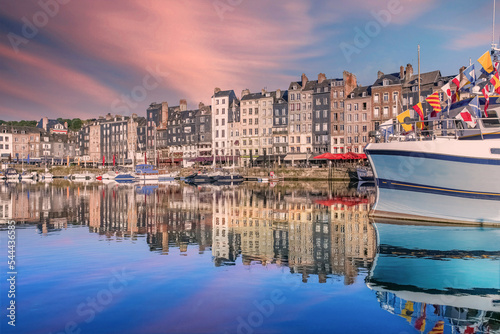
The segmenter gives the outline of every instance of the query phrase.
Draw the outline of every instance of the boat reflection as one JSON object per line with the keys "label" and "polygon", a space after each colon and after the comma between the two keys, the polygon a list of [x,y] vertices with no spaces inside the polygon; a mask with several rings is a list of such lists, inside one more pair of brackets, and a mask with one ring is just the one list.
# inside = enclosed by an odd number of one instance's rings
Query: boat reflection
{"label": "boat reflection", "polygon": [[375,225],[378,239],[377,254],[366,282],[369,288],[375,291],[382,308],[404,319],[418,331],[428,333],[500,333],[500,245],[498,241],[500,237],[500,229],[459,226],[434,226],[393,224],[377,221]]}

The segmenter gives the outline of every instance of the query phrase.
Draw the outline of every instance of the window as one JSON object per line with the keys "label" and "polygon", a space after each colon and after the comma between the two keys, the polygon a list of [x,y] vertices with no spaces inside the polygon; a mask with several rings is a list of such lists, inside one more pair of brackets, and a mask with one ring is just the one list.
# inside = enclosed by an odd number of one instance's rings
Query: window
{"label": "window", "polygon": [[395,104],[393,107],[393,113],[392,111],[393,116],[397,116],[397,107]]}
{"label": "window", "polygon": [[355,111],[359,110],[359,108],[358,103],[355,103],[354,105],[354,109]]}
{"label": "window", "polygon": [[379,101],[379,94],[375,94],[374,97],[374,103],[378,103]]}
{"label": "window", "polygon": [[323,131],[327,131],[328,130],[328,126],[327,123],[323,123]]}
{"label": "window", "polygon": [[374,117],[379,117],[380,113],[379,108],[377,107],[375,108],[374,109]]}
{"label": "window", "polygon": [[347,104],[347,111],[351,111],[351,104]]}
{"label": "window", "polygon": [[384,79],[383,82],[383,86],[388,86],[389,84],[389,80],[388,79]]}
{"label": "window", "polygon": [[389,100],[389,94],[388,93],[384,93],[383,96],[383,100],[384,102],[388,102]]}
{"label": "window", "polygon": [[398,99],[398,92],[393,92],[393,101],[397,101]]}
{"label": "window", "polygon": [[323,110],[323,118],[327,118],[328,116],[328,111],[327,110]]}

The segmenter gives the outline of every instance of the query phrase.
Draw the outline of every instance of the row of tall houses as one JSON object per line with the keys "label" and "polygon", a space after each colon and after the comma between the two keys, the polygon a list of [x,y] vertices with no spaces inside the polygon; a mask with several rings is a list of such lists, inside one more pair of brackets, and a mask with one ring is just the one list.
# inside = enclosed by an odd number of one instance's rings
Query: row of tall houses
{"label": "row of tall houses", "polygon": [[437,91],[441,92],[441,88],[451,77],[443,77],[439,71],[423,73],[419,77],[413,70],[410,63],[398,72],[389,74],[378,72],[377,80],[370,86],[359,86],[355,74],[344,72],[342,78],[329,79],[321,72],[316,80],[310,80],[304,73],[299,80],[290,83],[287,90],[283,90],[252,92],[245,88],[238,97],[233,90],[214,89],[210,106],[200,104],[197,110],[188,110],[186,100],[181,100],[179,106],[171,107],[165,102],[160,104],[154,103],[147,109],[148,139],[146,147],[147,156],[167,164],[182,161],[212,161],[212,157],[221,162],[235,160],[244,165],[266,161],[296,161],[307,160],[326,151],[337,153],[352,152],[361,153],[369,140],[369,134],[383,123],[419,102],[419,95],[425,111],[429,112],[431,108],[425,101],[426,97]]}
{"label": "row of tall houses", "polygon": [[191,164],[197,162],[219,162],[240,165],[258,164],[264,162],[305,162],[315,156],[325,152],[340,153],[350,152],[361,153],[370,139],[370,131],[377,130],[382,123],[393,118],[403,111],[418,103],[419,95],[425,111],[429,112],[431,108],[425,101],[426,97],[437,91],[451,78],[441,76],[440,70],[418,75],[414,73],[412,65],[408,64],[395,73],[386,74],[379,71],[375,82],[368,86],[359,86],[355,75],[345,71],[341,78],[329,79],[321,72],[315,80],[311,80],[303,73],[299,81],[292,81],[285,90],[250,92],[247,88],[238,97],[234,91],[215,88],[209,106],[199,102],[198,109],[188,109],[186,100],[181,100],[178,106],[170,106],[167,102],[151,103],[146,112],[146,117],[113,115],[109,114],[85,123],[78,133],[68,132],[67,124],[45,118],[41,119],[36,128],[0,127],[0,154],[4,157],[26,159],[29,153],[31,158],[52,159],[60,160],[64,158],[85,162],[113,164],[151,163],[162,166]]}

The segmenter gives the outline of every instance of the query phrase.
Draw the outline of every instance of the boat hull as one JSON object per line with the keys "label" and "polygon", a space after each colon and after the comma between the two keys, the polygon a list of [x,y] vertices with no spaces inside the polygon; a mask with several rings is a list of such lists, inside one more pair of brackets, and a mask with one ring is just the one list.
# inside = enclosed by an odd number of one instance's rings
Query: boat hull
{"label": "boat hull", "polygon": [[495,153],[500,147],[500,140],[468,141],[443,139],[441,140],[368,144],[366,151],[373,169],[377,187],[377,200],[372,212],[373,216],[380,217],[438,221],[500,224],[500,154]]}

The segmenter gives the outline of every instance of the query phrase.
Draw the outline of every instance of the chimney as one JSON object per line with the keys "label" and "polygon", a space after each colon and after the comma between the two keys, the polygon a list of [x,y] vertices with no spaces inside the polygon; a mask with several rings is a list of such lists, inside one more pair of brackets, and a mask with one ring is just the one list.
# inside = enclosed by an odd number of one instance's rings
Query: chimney
{"label": "chimney", "polygon": [[242,89],[241,97],[243,98],[245,96],[250,94],[250,90],[248,89],[244,89],[243,91]]}
{"label": "chimney", "polygon": [[48,128],[47,130],[48,124],[48,117],[43,117],[42,122],[42,124],[43,130],[44,128],[47,132]]}
{"label": "chimney", "polygon": [[135,113],[132,114],[132,119],[133,119],[137,118],[137,114]]}
{"label": "chimney", "polygon": [[214,94],[218,93],[222,90],[218,87],[215,87],[214,90]]}
{"label": "chimney", "polygon": [[111,121],[112,117],[110,113],[108,113],[105,117],[105,119],[109,121],[110,119]]}
{"label": "chimney", "polygon": [[378,79],[381,79],[384,75],[384,73],[380,71],[378,71],[377,76]]}
{"label": "chimney", "polygon": [[410,80],[413,74],[413,68],[411,64],[407,64],[406,69],[405,80],[408,81]]}
{"label": "chimney", "polygon": [[326,75],[323,73],[319,73],[318,76],[318,83],[320,84],[326,80]]}
{"label": "chimney", "polygon": [[302,85],[302,89],[304,89],[306,84],[307,84],[308,80],[307,76],[303,73],[301,77]]}
{"label": "chimney", "polygon": [[186,111],[187,109],[187,101],[185,99],[181,99],[180,102],[180,111]]}
{"label": "chimney", "polygon": [[403,79],[405,74],[404,66],[400,66],[400,79]]}
{"label": "chimney", "polygon": [[266,94],[266,90],[264,87],[261,91],[261,94],[264,95]]}
{"label": "chimney", "polygon": [[203,102],[200,102],[198,106],[198,110],[199,108],[200,110],[205,106]]}
{"label": "chimney", "polygon": [[166,102],[162,102],[161,117],[162,128],[167,126],[168,118],[168,103]]}
{"label": "chimney", "polygon": [[277,99],[281,98],[281,91],[282,90],[278,89],[276,91],[276,97]]}

